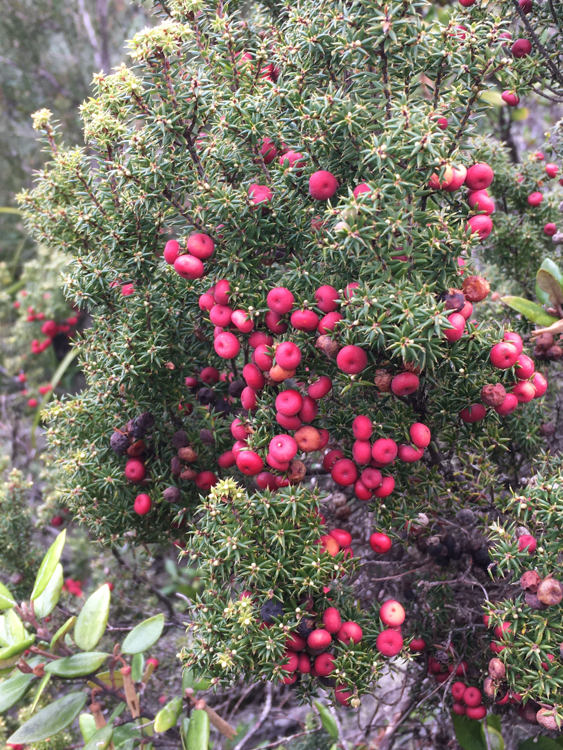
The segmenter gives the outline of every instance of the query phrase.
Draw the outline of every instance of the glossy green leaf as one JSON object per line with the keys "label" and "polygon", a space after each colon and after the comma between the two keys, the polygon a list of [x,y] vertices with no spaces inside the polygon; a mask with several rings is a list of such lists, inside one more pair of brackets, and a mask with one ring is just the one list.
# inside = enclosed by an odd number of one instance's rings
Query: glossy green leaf
{"label": "glossy green leaf", "polygon": [[131,667],[131,677],[134,682],[140,682],[144,673],[145,669],[145,659],[143,653],[138,653],[133,656]]}
{"label": "glossy green leaf", "polygon": [[44,674],[40,682],[35,694],[33,702],[31,706],[31,713],[34,713],[41,697],[43,693],[48,685],[51,679],[51,674]]}
{"label": "glossy green leaf", "polygon": [[84,713],[79,715],[79,725],[83,740],[86,744],[91,737],[95,734],[97,730],[94,716],[89,713]]}
{"label": "glossy green leaf", "polygon": [[540,267],[540,270],[545,270],[552,274],[556,278],[559,283],[563,285],[563,274],[561,270],[557,264],[551,258],[545,258]]}
{"label": "glossy green leaf", "polygon": [[87,599],[77,619],[74,631],[74,639],[77,645],[84,651],[89,651],[95,648],[106,630],[109,613],[111,593],[108,585],[104,584]]}
{"label": "glossy green leaf", "polygon": [[154,731],[162,733],[173,727],[175,727],[182,711],[183,703],[182,697],[178,696],[169,701],[156,715],[154,725]]}
{"label": "glossy green leaf", "polygon": [[[96,674],[97,679],[102,681],[103,683],[109,687],[113,687],[122,688],[124,683],[123,676],[119,670],[113,672],[113,685],[112,682],[112,677],[109,671]],[[88,682],[88,687],[93,688],[97,686],[92,682]]]}
{"label": "glossy green leaf", "polygon": [[326,706],[315,700],[314,704],[318,711],[321,721],[323,727],[332,739],[338,740],[339,737],[338,728],[335,720]]}
{"label": "glossy green leaf", "polygon": [[464,750],[487,750],[486,742],[483,735],[482,723],[476,720],[470,719],[465,716],[460,716],[452,712],[451,715],[457,741]]}
{"label": "glossy green leaf", "polygon": [[58,699],[41,710],[25,723],[13,734],[8,738],[8,742],[15,744],[22,744],[38,742],[48,738],[68,727],[75,719],[86,704],[89,696],[85,693],[70,693],[62,698]]}
{"label": "glossy green leaf", "polygon": [[57,537],[44,557],[39,568],[35,581],[33,590],[30,599],[33,600],[37,599],[47,586],[57,567],[63,550],[66,538],[66,530],[63,530]]}
{"label": "glossy green leaf", "polygon": [[186,746],[187,750],[208,750],[210,731],[209,715],[203,709],[194,709],[191,713],[186,739]]}
{"label": "glossy green leaf", "polygon": [[26,634],[26,637],[21,641],[10,646],[4,648],[0,650],[0,666],[5,661],[17,656],[18,656],[31,646],[35,641],[35,634],[29,635]]}
{"label": "glossy green leaf", "polygon": [[138,625],[129,633],[124,641],[122,648],[122,652],[128,654],[140,653],[145,651],[157,642],[161,635],[164,627],[165,619],[164,614],[159,614],[142,622]]}
{"label": "glossy green leaf", "polygon": [[510,307],[523,315],[532,322],[542,326],[550,326],[559,319],[550,315],[538,304],[520,297],[512,296],[505,296],[500,300]]}
{"label": "glossy green leaf", "polygon": [[34,602],[34,610],[36,618],[40,620],[48,616],[53,611],[59,600],[64,581],[62,565],[59,562],[46,588]]}
{"label": "glossy green leaf", "polygon": [[88,740],[84,746],[83,750],[106,750],[111,743],[114,730],[113,726],[109,724],[97,730],[93,736]]}
{"label": "glossy green leaf", "polygon": [[559,280],[549,271],[540,267],[536,276],[536,281],[539,287],[549,296],[550,302],[554,305],[561,305],[563,302],[563,293]]}
{"label": "glossy green leaf", "polygon": [[91,674],[99,669],[103,663],[110,655],[102,652],[86,652],[80,653],[51,662],[45,666],[45,671],[53,675],[64,678],[73,678],[86,676]]}
{"label": "glossy green leaf", "polygon": [[501,94],[497,91],[493,89],[481,92],[480,99],[492,105],[497,107],[506,106]]}
{"label": "glossy green leaf", "polygon": [[[152,736],[153,732],[152,726],[146,726],[142,731],[138,727],[136,723],[129,723],[116,727],[114,731],[113,742],[116,748],[120,747],[125,743],[129,741],[142,739],[140,737]],[[150,720],[145,718],[141,718],[137,720],[141,725],[150,724]]]}
{"label": "glossy green leaf", "polygon": [[64,623],[54,635],[51,641],[50,650],[52,653],[56,653],[58,646],[60,642],[70,630],[74,625],[76,621],[76,617],[72,616]]}
{"label": "glossy green leaf", "polygon": [[537,299],[541,305],[549,305],[549,295],[540,288],[536,281],[535,288],[535,294]]}
{"label": "glossy green leaf", "polygon": [[20,672],[13,677],[7,679],[0,683],[0,713],[5,712],[18,702],[23,697],[30,687],[32,682],[36,678],[34,674],[24,674]]}
{"label": "glossy green leaf", "polygon": [[3,616],[2,621],[2,626],[1,639],[9,646],[20,642],[26,638],[28,634],[21,620],[14,610],[7,610]]}
{"label": "glossy green leaf", "polygon": [[488,750],[505,750],[505,744],[500,731],[484,723],[481,726],[483,739]]}
{"label": "glossy green leaf", "polygon": [[518,750],[560,750],[561,746],[559,743],[547,737],[541,735],[536,738],[530,738],[521,743],[518,747]]}
{"label": "glossy green leaf", "polygon": [[125,711],[127,707],[126,703],[119,703],[114,709],[110,715],[107,720],[109,724],[113,721]]}
{"label": "glossy green leaf", "polygon": [[11,609],[15,605],[15,601],[10,592],[1,582],[0,585],[0,610]]}

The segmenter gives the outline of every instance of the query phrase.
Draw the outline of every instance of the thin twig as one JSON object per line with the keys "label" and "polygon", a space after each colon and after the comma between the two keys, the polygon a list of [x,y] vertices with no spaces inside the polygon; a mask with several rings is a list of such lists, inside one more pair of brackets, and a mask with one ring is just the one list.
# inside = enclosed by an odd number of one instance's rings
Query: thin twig
{"label": "thin twig", "polygon": [[271,682],[268,682],[265,689],[266,697],[266,701],[261,714],[258,720],[245,736],[240,741],[235,747],[234,750],[241,750],[249,739],[259,730],[269,714],[272,706],[272,696],[273,690]]}

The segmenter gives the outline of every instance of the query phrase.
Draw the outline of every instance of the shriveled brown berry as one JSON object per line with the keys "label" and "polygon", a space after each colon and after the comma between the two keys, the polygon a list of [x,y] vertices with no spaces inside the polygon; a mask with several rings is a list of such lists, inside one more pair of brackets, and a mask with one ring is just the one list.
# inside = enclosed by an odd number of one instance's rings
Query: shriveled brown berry
{"label": "shriveled brown berry", "polygon": [[352,511],[351,507],[348,505],[344,505],[339,507],[335,511],[335,515],[338,519],[345,520],[351,515]]}
{"label": "shriveled brown berry", "polygon": [[127,455],[133,457],[137,457],[143,454],[145,450],[145,445],[143,440],[136,440],[127,450]]}
{"label": "shriveled brown berry", "polygon": [[540,575],[535,571],[526,571],[521,577],[520,582],[521,588],[525,591],[534,594],[536,593],[540,584],[542,580]]}
{"label": "shriveled brown berry", "polygon": [[292,484],[296,484],[303,480],[306,474],[306,466],[302,461],[298,460],[292,460],[289,465],[289,468],[287,474],[288,479]]}
{"label": "shriveled brown berry", "polygon": [[391,384],[393,377],[389,372],[383,369],[377,369],[375,375],[374,382],[377,388],[380,392],[385,393],[391,392]]}
{"label": "shriveled brown berry", "polygon": [[506,674],[506,668],[503,662],[499,658],[495,657],[489,661],[488,668],[488,672],[490,677],[494,680],[501,680],[505,678]]}
{"label": "shriveled brown berry", "polygon": [[205,334],[205,333],[201,327],[194,327],[194,335],[197,340],[201,342],[204,342],[208,340]]}
{"label": "shriveled brown berry", "polygon": [[483,687],[483,691],[488,697],[493,698],[496,696],[497,689],[492,678],[488,677],[484,679]]}
{"label": "shriveled brown berry", "polygon": [[551,606],[559,604],[563,598],[563,588],[560,582],[552,577],[548,577],[541,582],[538,587],[537,592],[538,599],[544,604]]}
{"label": "shriveled brown berry", "polygon": [[189,481],[193,480],[197,476],[198,472],[191,468],[187,467],[182,470],[182,471],[180,475],[180,479]]}
{"label": "shriveled brown berry", "polygon": [[554,435],[556,431],[555,423],[544,423],[540,425],[539,431],[542,436],[550,437]]}
{"label": "shriveled brown berry", "polygon": [[518,711],[520,718],[527,723],[534,725],[538,723],[536,716],[539,708],[538,704],[533,701],[529,701],[525,704],[520,704]]}
{"label": "shriveled brown berry", "polygon": [[536,715],[536,719],[537,723],[548,730],[553,731],[557,731],[560,729],[560,725],[557,720],[554,709],[549,709],[543,708],[538,711]]}
{"label": "shriveled brown berry", "polygon": [[198,457],[197,453],[192,446],[188,446],[178,449],[178,458],[188,463],[196,461]]}
{"label": "shriveled brown berry", "polygon": [[481,400],[483,404],[490,406],[498,406],[503,403],[506,397],[506,391],[504,387],[500,382],[496,384],[488,384],[483,387],[481,393]]}
{"label": "shriveled brown berry", "polygon": [[488,295],[490,291],[490,284],[485,278],[478,276],[469,276],[464,279],[462,286],[463,292],[467,300],[471,302],[478,302],[484,300]]}
{"label": "shriveled brown berry", "polygon": [[341,347],[338,343],[326,335],[321,335],[317,340],[315,346],[321,351],[328,357],[334,359],[337,355]]}
{"label": "shriveled brown berry", "polygon": [[547,609],[547,605],[542,603],[539,599],[537,594],[531,593],[525,593],[524,598],[525,602],[530,608],[538,610],[543,610]]}
{"label": "shriveled brown berry", "polygon": [[408,362],[404,360],[403,361],[404,369],[407,371],[412,373],[418,375],[422,372],[422,368],[420,366],[413,362]]}
{"label": "shriveled brown berry", "polygon": [[201,429],[199,435],[200,440],[205,444],[209,445],[213,445],[215,443],[215,439],[212,431],[208,429]]}
{"label": "shriveled brown berry", "polygon": [[552,333],[548,332],[544,332],[535,337],[534,340],[535,346],[539,349],[548,350],[554,343],[554,337]]}
{"label": "shriveled brown berry", "polygon": [[533,358],[543,360],[547,359],[546,354],[546,350],[542,348],[534,347],[533,352]]}
{"label": "shriveled brown berry", "polygon": [[555,345],[546,350],[545,354],[546,358],[552,361],[556,361],[560,360],[563,356],[563,349],[560,345]]}
{"label": "shriveled brown berry", "polygon": [[120,432],[115,431],[112,435],[110,439],[110,446],[113,451],[118,455],[125,455],[130,444],[130,440],[128,436]]}
{"label": "shriveled brown berry", "polygon": [[444,292],[440,295],[439,299],[445,303],[445,308],[448,310],[459,311],[463,309],[466,301],[464,292],[458,289],[451,288]]}
{"label": "shriveled brown berry", "polygon": [[183,466],[179,458],[175,456],[171,459],[171,471],[174,476],[179,476],[183,470]]}
{"label": "shriveled brown berry", "polygon": [[149,412],[144,412],[135,419],[137,427],[146,433],[154,426],[155,422],[155,418],[153,414]]}
{"label": "shriveled brown berry", "polygon": [[187,434],[184,430],[180,430],[175,432],[172,438],[172,446],[177,450],[188,445],[189,441]]}
{"label": "shriveled brown berry", "polygon": [[229,384],[228,391],[229,395],[235,398],[239,397],[246,386],[246,382],[243,380],[235,380]]}
{"label": "shriveled brown berry", "polygon": [[165,501],[172,503],[178,503],[181,498],[181,491],[176,487],[172,486],[165,489],[163,493],[163,497]]}

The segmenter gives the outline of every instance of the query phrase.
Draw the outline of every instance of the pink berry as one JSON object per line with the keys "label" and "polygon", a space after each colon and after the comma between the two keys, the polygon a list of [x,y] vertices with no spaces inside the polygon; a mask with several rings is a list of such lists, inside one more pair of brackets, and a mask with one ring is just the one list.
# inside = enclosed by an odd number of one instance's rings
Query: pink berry
{"label": "pink berry", "polygon": [[257,453],[251,450],[246,450],[239,453],[236,459],[237,468],[244,474],[250,476],[255,476],[263,470],[263,460]]}
{"label": "pink berry", "polygon": [[449,329],[444,329],[444,335],[449,342],[452,343],[458,341],[463,335],[465,324],[465,318],[458,313],[453,313],[448,316],[448,320],[453,327]]}
{"label": "pink berry", "polygon": [[413,443],[416,447],[424,449],[430,444],[431,438],[431,433],[429,428],[425,425],[421,423],[414,423],[409,430],[409,434]]}
{"label": "pink berry", "polygon": [[472,192],[468,199],[469,205],[473,208],[488,215],[494,214],[495,209],[495,205],[493,200],[491,199],[486,190]]}
{"label": "pink berry", "polygon": [[510,414],[517,408],[518,404],[518,398],[512,393],[507,393],[507,394],[503,403],[496,407],[494,407],[495,411],[501,416],[506,416]]}
{"label": "pink berry", "polygon": [[254,327],[254,323],[249,317],[247,311],[240,309],[236,309],[238,310],[233,311],[231,317],[231,322],[243,333],[250,333]]}
{"label": "pink berry", "polygon": [[204,260],[212,256],[214,252],[215,246],[212,238],[205,234],[201,233],[194,233],[188,238],[187,245],[188,252],[192,255],[202,260]]}
{"label": "pink berry", "polygon": [[543,232],[548,236],[554,236],[557,232],[557,226],[553,223],[548,223],[544,225]]}
{"label": "pink berry", "polygon": [[531,53],[532,46],[529,40],[525,39],[517,39],[512,45],[511,50],[513,55],[517,58],[521,58],[525,57]]}
{"label": "pink berry", "polygon": [[332,380],[327,376],[323,375],[316,381],[312,383],[308,386],[307,392],[310,397],[318,400],[324,397],[331,391],[332,387]]}
{"label": "pink berry", "polygon": [[291,461],[297,453],[298,448],[295,440],[290,435],[282,434],[274,437],[269,444],[269,452],[277,461],[284,462]]}
{"label": "pink berry", "polygon": [[530,194],[527,199],[528,204],[533,207],[537,207],[542,203],[543,199],[543,195],[541,192],[537,191]]}
{"label": "pink berry", "polygon": [[531,381],[534,386],[536,393],[535,398],[539,398],[543,396],[547,390],[548,384],[546,378],[540,373],[535,373]]}
{"label": "pink berry", "polygon": [[240,350],[240,343],[236,336],[229,332],[223,332],[217,336],[214,341],[214,348],[216,353],[223,359],[231,359],[236,357]]}
{"label": "pink berry", "polygon": [[336,289],[329,285],[323,285],[316,290],[314,296],[317,303],[317,306],[322,312],[327,313],[335,311],[337,309],[339,301],[339,295]]}
{"label": "pink berry", "polygon": [[327,200],[334,196],[338,188],[338,182],[335,176],[331,173],[324,170],[320,170],[311,175],[309,182],[309,192],[312,198],[316,200]]}
{"label": "pink berry", "polygon": [[289,326],[282,320],[281,314],[277,313],[270,310],[265,315],[265,321],[266,325],[271,332],[277,334],[282,334],[286,332]]}
{"label": "pink berry", "polygon": [[306,332],[312,332],[316,330],[319,323],[319,317],[313,310],[298,310],[292,313],[290,320],[292,326],[297,329]]}
{"label": "pink berry", "polygon": [[370,439],[373,431],[373,426],[371,420],[366,416],[360,415],[354,418],[352,425],[353,434],[356,439],[366,441]]}
{"label": "pink berry", "polygon": [[354,483],[358,477],[358,474],[356,466],[354,462],[345,458],[341,458],[336,461],[332,467],[331,474],[332,479],[338,484],[344,486],[348,486]]}
{"label": "pink berry", "polygon": [[289,289],[282,287],[278,287],[271,290],[270,291],[267,296],[267,304],[270,310],[281,315],[290,312],[294,304],[294,297]]}
{"label": "pink berry", "polygon": [[424,449],[420,449],[409,445],[399,445],[398,450],[398,459],[406,463],[411,463],[419,461],[422,457],[424,453]]}
{"label": "pink berry", "polygon": [[164,250],[164,258],[167,263],[173,266],[175,262],[179,255],[180,247],[179,243],[175,240],[169,240],[166,244]]}
{"label": "pink berry", "polygon": [[272,190],[269,187],[257,184],[251,184],[248,189],[248,196],[254,206],[261,204],[267,203],[271,201],[273,196]]}
{"label": "pink berry", "polygon": [[143,493],[136,496],[134,503],[134,511],[139,515],[146,515],[150,511],[152,506],[152,502],[149,495]]}
{"label": "pink berry", "polygon": [[465,183],[469,189],[476,191],[482,190],[488,188],[494,180],[494,173],[491,167],[485,163],[476,163],[469,168],[465,179]]}
{"label": "pink berry", "polygon": [[517,107],[520,101],[519,97],[518,97],[514,91],[507,91],[502,92],[501,97],[505,103],[512,107]]}
{"label": "pink berry", "polygon": [[490,353],[490,360],[493,366],[499,369],[507,369],[515,365],[518,359],[519,353],[517,347],[512,343],[503,341],[493,346]]}
{"label": "pink berry", "polygon": [[401,373],[393,378],[391,382],[391,389],[394,394],[398,396],[407,396],[414,392],[418,389],[420,382],[418,376],[413,373],[405,372],[406,373]]}
{"label": "pink berry", "polygon": [[536,390],[534,386],[531,382],[527,381],[520,381],[513,387],[511,393],[517,397],[518,403],[529,403],[535,398],[536,394]]}
{"label": "pink berry", "polygon": [[213,294],[217,304],[225,305],[229,305],[230,284],[228,280],[219,280],[215,285]]}
{"label": "pink berry", "polygon": [[545,170],[548,176],[548,177],[552,178],[556,177],[559,171],[559,169],[557,165],[552,163],[547,163],[545,166]]}
{"label": "pink berry", "polygon": [[524,354],[520,354],[517,361],[515,368],[515,373],[516,377],[520,380],[528,380],[533,374],[535,370],[535,365],[533,360],[528,356]]}
{"label": "pink berry", "polygon": [[382,465],[389,464],[396,459],[398,451],[398,447],[395,441],[390,438],[380,438],[374,442],[372,448],[372,456],[375,461]]}
{"label": "pink berry", "polygon": [[475,423],[483,420],[486,415],[486,411],[485,407],[481,404],[474,404],[462,410],[459,415],[462,420],[466,423]]}
{"label": "pink berry", "polygon": [[338,312],[334,311],[327,314],[319,321],[318,328],[319,333],[324,334],[328,333],[333,332],[337,322],[343,319],[343,315]]}
{"label": "pink berry", "polygon": [[472,234],[476,232],[481,240],[485,240],[491,233],[493,228],[493,223],[489,216],[482,214],[470,217],[466,225],[466,231],[468,231]]}
{"label": "pink berry", "polygon": [[144,462],[137,458],[130,458],[127,462],[125,468],[125,476],[127,480],[137,484],[144,479],[146,472]]}
{"label": "pink berry", "polygon": [[283,368],[289,370],[296,369],[300,364],[302,357],[301,351],[297,345],[292,342],[283,342],[276,348],[275,355],[276,362]]}
{"label": "pink berry", "polygon": [[193,280],[201,277],[204,273],[204,266],[200,259],[188,254],[178,256],[178,257],[174,263],[174,268],[179,275],[183,278]]}
{"label": "pink berry", "polygon": [[336,361],[338,368],[346,374],[357,374],[363,371],[367,366],[367,355],[365,351],[359,347],[354,345],[343,346],[338,353]]}

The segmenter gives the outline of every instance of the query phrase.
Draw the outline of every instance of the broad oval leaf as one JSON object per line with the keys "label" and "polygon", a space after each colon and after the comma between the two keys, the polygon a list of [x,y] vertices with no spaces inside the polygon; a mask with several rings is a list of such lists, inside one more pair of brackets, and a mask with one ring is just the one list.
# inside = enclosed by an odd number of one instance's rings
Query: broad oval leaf
{"label": "broad oval leaf", "polygon": [[0,713],[5,712],[13,706],[23,697],[30,687],[31,684],[36,677],[33,673],[29,674],[20,673],[0,683]]}
{"label": "broad oval leaf", "polygon": [[[118,670],[113,673],[113,685],[112,684],[111,675],[109,671],[97,674],[96,677],[100,680],[106,685],[111,688],[114,685],[118,688],[122,688],[124,684],[123,674]],[[87,687],[93,688],[97,687],[95,683],[89,682]]]}
{"label": "broad oval leaf", "polygon": [[187,750],[208,750],[210,730],[209,716],[203,709],[194,709],[191,714],[187,732],[186,743]]}
{"label": "broad oval leaf", "polygon": [[33,590],[30,599],[33,600],[37,599],[46,588],[58,565],[66,539],[66,529],[60,533],[51,546],[42,561],[36,577]]}
{"label": "broad oval leaf", "polygon": [[0,582],[0,610],[10,609],[15,606],[15,601],[12,595],[8,589]]}
{"label": "broad oval leaf", "polygon": [[540,288],[536,280],[535,289],[535,294],[537,299],[541,305],[549,305],[549,295]]}
{"label": "broad oval leaf", "polygon": [[170,728],[175,727],[182,711],[183,701],[181,696],[177,696],[167,703],[165,707],[158,712],[155,718],[154,725],[154,731],[160,733],[168,731]]}
{"label": "broad oval leaf", "polygon": [[460,716],[452,712],[451,715],[457,741],[464,750],[487,750],[487,746],[483,734],[482,725],[480,721],[474,720],[464,716]]}
{"label": "broad oval leaf", "polygon": [[54,635],[51,642],[50,647],[50,651],[55,654],[60,642],[70,630],[74,625],[76,621],[76,617],[72,616],[64,623]]}
{"label": "broad oval leaf", "polygon": [[79,726],[84,742],[87,743],[97,730],[94,716],[89,713],[84,713],[79,715]]}
{"label": "broad oval leaf", "polygon": [[77,654],[50,662],[45,667],[45,672],[64,678],[73,678],[86,676],[91,674],[99,669],[103,663],[109,656],[109,654],[100,652],[87,652]]}
{"label": "broad oval leaf", "polygon": [[551,273],[557,280],[561,284],[563,284],[563,275],[558,265],[554,261],[549,258],[545,258],[540,267],[540,270],[545,270]]}
{"label": "broad oval leaf", "polygon": [[143,718],[141,717],[138,721],[140,725],[147,725],[142,730],[134,723],[128,723],[116,727],[114,731],[113,742],[116,748],[120,747],[125,743],[129,741],[134,741],[153,734],[153,729],[149,719]]}
{"label": "broad oval leaf", "polygon": [[553,739],[540,735],[540,736],[527,739],[518,746],[518,750],[561,750],[561,745]]}
{"label": "broad oval leaf", "polygon": [[337,740],[339,739],[338,727],[337,726],[336,721],[326,706],[317,701],[313,702],[318,711],[321,721],[323,727],[332,739]]}
{"label": "broad oval leaf", "polygon": [[88,697],[87,693],[71,693],[55,701],[42,709],[24,724],[13,734],[8,738],[8,742],[14,744],[22,744],[38,742],[48,738],[68,727],[75,719],[86,704]]}
{"label": "broad oval leaf", "polygon": [[548,270],[541,268],[537,273],[536,280],[537,284],[543,291],[549,295],[550,302],[555,305],[560,305],[563,301],[563,291],[560,283],[556,277]]}
{"label": "broad oval leaf", "polygon": [[124,641],[122,648],[122,653],[133,654],[144,652],[158,641],[164,628],[165,618],[163,614],[159,614],[142,622],[133,629],[127,636]]}
{"label": "broad oval leaf", "polygon": [[114,729],[112,725],[106,725],[96,731],[94,735],[88,740],[84,746],[83,750],[106,750],[109,746],[112,740]]}
{"label": "broad oval leaf", "polygon": [[45,589],[34,602],[34,612],[37,619],[42,619],[46,617],[53,611],[59,600],[64,581],[63,574],[63,566],[59,563],[56,567],[55,571]]}
{"label": "broad oval leaf", "polygon": [[25,639],[28,635],[22,622],[16,613],[16,612],[10,609],[11,610],[6,611],[3,617],[1,638],[9,646],[20,642]]}
{"label": "broad oval leaf", "polygon": [[19,655],[28,648],[35,642],[35,635],[32,634],[28,636],[22,641],[0,650],[0,665],[3,662]]}
{"label": "broad oval leaf", "polygon": [[77,619],[74,631],[74,639],[77,645],[84,651],[91,651],[97,645],[104,633],[106,628],[109,615],[111,593],[108,585],[104,584],[87,599]]}
{"label": "broad oval leaf", "polygon": [[35,694],[30,713],[33,714],[43,693],[48,685],[51,679],[51,674],[44,674],[38,687]]}
{"label": "broad oval leaf", "polygon": [[542,326],[549,326],[558,321],[558,319],[550,315],[538,304],[520,297],[512,296],[505,296],[500,299],[510,307],[523,315],[532,322]]}

